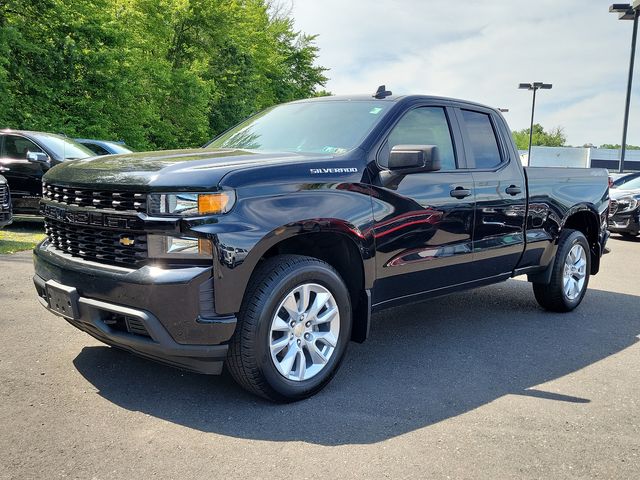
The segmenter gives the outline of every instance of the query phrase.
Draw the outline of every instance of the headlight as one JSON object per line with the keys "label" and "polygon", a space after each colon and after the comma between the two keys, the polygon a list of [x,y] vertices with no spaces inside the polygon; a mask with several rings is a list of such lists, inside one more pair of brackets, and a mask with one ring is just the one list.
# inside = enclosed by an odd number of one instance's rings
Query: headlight
{"label": "headlight", "polygon": [[173,216],[193,216],[215,214],[224,214],[230,211],[235,203],[235,193],[231,190],[212,193],[154,193],[149,196],[149,203],[148,212],[150,215]]}
{"label": "headlight", "polygon": [[638,197],[634,197],[628,196],[630,197],[623,197],[617,200],[618,207],[616,213],[626,213],[635,210],[638,205]]}
{"label": "headlight", "polygon": [[194,237],[183,237],[160,235],[148,235],[147,241],[149,257],[159,259],[211,259],[213,256],[211,240],[192,238]]}

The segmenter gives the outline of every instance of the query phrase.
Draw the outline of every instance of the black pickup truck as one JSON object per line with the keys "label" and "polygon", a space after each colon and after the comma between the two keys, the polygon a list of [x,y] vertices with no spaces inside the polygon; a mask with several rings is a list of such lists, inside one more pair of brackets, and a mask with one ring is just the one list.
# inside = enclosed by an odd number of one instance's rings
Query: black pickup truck
{"label": "black pickup truck", "polygon": [[361,342],[367,338],[372,312],[527,274],[539,304],[552,311],[571,311],[583,300],[590,275],[597,274],[607,238],[608,180],[605,169],[523,168],[504,118],[495,109],[465,101],[427,96],[394,96],[382,90],[374,96],[328,97],[289,103],[265,110],[217,137],[203,149],[128,154],[65,162],[45,174],[42,213],[45,217],[47,238],[34,249],[35,285],[43,306],[104,343],[182,368],[210,374],[220,373],[224,364],[238,382],[251,392],[279,402],[300,399],[319,391],[334,376],[350,340]]}

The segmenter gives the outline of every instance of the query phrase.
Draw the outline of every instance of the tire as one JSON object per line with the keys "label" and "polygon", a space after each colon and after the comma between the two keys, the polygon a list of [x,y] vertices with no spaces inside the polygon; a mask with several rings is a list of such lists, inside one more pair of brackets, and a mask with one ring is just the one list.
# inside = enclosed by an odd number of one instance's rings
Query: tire
{"label": "tire", "polygon": [[278,255],[267,260],[256,269],[248,286],[238,317],[238,324],[231,340],[226,364],[227,368],[237,383],[250,392],[275,402],[292,402],[312,396],[323,388],[334,376],[345,353],[351,334],[351,308],[349,292],[339,274],[327,263],[314,258],[296,255]]}
{"label": "tire", "polygon": [[[551,276],[550,284],[532,283],[535,297],[540,306],[548,310],[556,312],[568,312],[576,308],[581,302],[587,289],[590,275],[590,252],[587,240],[582,232],[574,230],[565,230],[561,234]],[[573,261],[575,252],[579,252],[581,248],[584,255],[580,267],[576,268],[578,264]],[[568,284],[572,285],[572,288],[564,288],[568,276]],[[574,263],[574,270],[565,272],[565,265],[569,270]],[[576,279],[580,277],[580,281]]]}

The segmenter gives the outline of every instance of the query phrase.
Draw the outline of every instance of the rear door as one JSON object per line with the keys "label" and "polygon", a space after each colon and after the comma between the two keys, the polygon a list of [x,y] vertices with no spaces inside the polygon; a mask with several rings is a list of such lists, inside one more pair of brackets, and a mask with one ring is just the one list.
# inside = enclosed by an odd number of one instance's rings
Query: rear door
{"label": "rear door", "polygon": [[[404,113],[388,132],[377,155],[377,166],[379,170],[372,195],[376,251],[377,279],[373,293],[373,304],[381,304],[403,297],[409,297],[467,282],[472,278],[468,266],[472,259],[472,239],[474,210],[473,181],[471,172],[464,170],[462,150],[453,110],[445,105],[416,105]],[[441,159],[441,170],[403,175],[391,174],[385,167],[392,146],[405,144],[438,146]]]}
{"label": "rear door", "polygon": [[456,113],[462,132],[467,167],[473,176],[475,188],[475,222],[473,236],[474,261],[470,270],[475,280],[510,274],[517,264],[524,249],[524,227],[527,203],[525,178],[520,162],[510,147],[510,139],[505,138],[504,121],[492,110],[474,106],[457,108]]}

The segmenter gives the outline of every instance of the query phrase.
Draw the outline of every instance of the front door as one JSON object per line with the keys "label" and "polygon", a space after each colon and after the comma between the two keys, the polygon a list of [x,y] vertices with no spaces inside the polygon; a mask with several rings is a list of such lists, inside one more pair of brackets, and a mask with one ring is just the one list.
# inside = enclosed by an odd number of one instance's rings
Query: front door
{"label": "front door", "polygon": [[[377,157],[377,162],[380,172],[373,182],[373,210],[376,251],[377,280],[372,293],[373,304],[382,304],[404,297],[409,297],[464,283],[472,279],[468,266],[473,257],[474,191],[472,173],[461,168],[460,142],[453,136],[454,113],[452,109],[439,106],[418,106],[405,113],[390,131]],[[440,155],[441,167],[439,171],[415,173],[399,176],[391,175],[385,168],[391,148],[396,145],[437,145]]]}
{"label": "front door", "polygon": [[48,166],[40,162],[32,162],[27,159],[27,153],[32,152],[39,152],[44,153],[42,149],[30,140],[19,135],[6,134],[2,136],[2,145],[0,145],[0,174],[7,178],[10,188],[15,212],[22,213],[37,213],[39,201],[42,191],[42,177]]}

